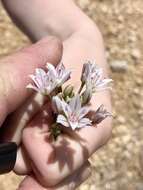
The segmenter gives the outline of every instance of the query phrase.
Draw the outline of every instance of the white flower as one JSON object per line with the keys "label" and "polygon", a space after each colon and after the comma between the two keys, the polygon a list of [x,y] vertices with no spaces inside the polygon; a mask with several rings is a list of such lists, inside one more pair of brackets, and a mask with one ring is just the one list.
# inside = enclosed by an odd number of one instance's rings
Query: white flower
{"label": "white flower", "polygon": [[63,105],[65,102],[61,100],[62,99],[58,96],[53,96],[52,99],[52,105],[53,111],[57,114],[64,112],[63,111]]}
{"label": "white flower", "polygon": [[96,72],[97,66],[96,64],[91,62],[92,61],[89,61],[83,65],[83,66],[82,72],[81,81],[85,83],[87,80],[89,76],[90,78],[90,75],[94,74]]}
{"label": "white flower", "polygon": [[49,94],[57,87],[59,87],[70,78],[70,76],[71,72],[65,69],[64,65],[61,62],[56,68],[51,64],[49,63],[47,64],[48,72],[46,72],[42,69],[38,68],[36,70],[35,75],[30,75],[34,83],[35,84],[30,84],[26,87],[28,88],[31,88],[45,95]]}
{"label": "white flower", "polygon": [[34,84],[31,84],[27,85],[27,88],[31,88],[37,91],[38,92],[45,94],[50,94],[53,90],[54,88],[55,90],[55,84],[53,80],[52,79],[49,74],[46,73],[43,69],[37,68],[35,74],[36,75],[30,75],[30,78],[33,80]]}
{"label": "white flower", "polygon": [[48,71],[55,82],[57,87],[59,87],[63,84],[69,79],[70,79],[71,71],[67,70],[62,63],[59,63],[56,68],[51,64],[49,63],[48,62],[46,67],[48,68]]}
{"label": "white flower", "polygon": [[92,90],[93,94],[94,93],[98,91],[109,89],[112,88],[108,85],[114,80],[110,79],[103,79],[103,71],[100,67],[99,69],[95,63],[87,62],[89,63],[84,64],[83,69],[83,73],[81,78],[82,82],[84,82],[86,84],[87,88]]}
{"label": "white flower", "polygon": [[114,80],[110,79],[102,79],[102,75],[100,72],[96,74],[93,78],[89,78],[86,83],[86,86],[89,87],[87,88],[92,90],[92,94],[93,93],[104,90],[110,89],[112,88],[108,85]]}
{"label": "white flower", "polygon": [[91,111],[89,114],[89,118],[91,119],[93,124],[98,124],[104,120],[105,118],[113,116],[110,114],[112,113],[110,113],[105,109],[104,105],[102,105],[95,111]]}
{"label": "white flower", "polygon": [[[68,104],[63,100],[62,100],[58,97],[54,98],[54,104],[56,101],[57,107],[59,109],[57,109],[60,113],[57,118],[57,123],[61,124],[66,127],[71,127],[73,131],[74,130],[78,128],[87,127],[91,126],[91,121],[87,118],[85,117],[89,111],[89,107],[81,107],[81,102],[80,97],[81,96],[77,95],[76,96],[72,98]],[[62,107],[62,111],[61,109]]]}

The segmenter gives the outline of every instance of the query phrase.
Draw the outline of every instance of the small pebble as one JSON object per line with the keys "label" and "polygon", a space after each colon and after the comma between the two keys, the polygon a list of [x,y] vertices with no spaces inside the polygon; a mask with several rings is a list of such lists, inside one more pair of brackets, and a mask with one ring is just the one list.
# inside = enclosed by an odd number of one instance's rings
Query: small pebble
{"label": "small pebble", "polygon": [[110,65],[112,71],[115,72],[126,72],[128,69],[128,65],[127,61],[123,60],[119,61],[121,60],[118,60],[111,62]]}
{"label": "small pebble", "polygon": [[131,53],[132,57],[135,59],[140,59],[141,57],[141,53],[139,49],[133,49]]}
{"label": "small pebble", "polygon": [[136,190],[143,190],[143,183],[138,183],[136,186]]}
{"label": "small pebble", "polygon": [[126,121],[124,117],[122,116],[120,116],[116,119],[122,124],[124,124]]}
{"label": "small pebble", "polygon": [[80,190],[89,190],[89,185],[87,184],[82,185],[79,189]]}

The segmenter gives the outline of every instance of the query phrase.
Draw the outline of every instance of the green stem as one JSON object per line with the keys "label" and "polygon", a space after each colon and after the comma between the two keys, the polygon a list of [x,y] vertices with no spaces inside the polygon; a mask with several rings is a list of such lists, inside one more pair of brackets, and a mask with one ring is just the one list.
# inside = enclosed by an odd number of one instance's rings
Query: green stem
{"label": "green stem", "polygon": [[57,123],[54,123],[52,126],[51,131],[52,137],[53,135],[54,140],[58,139],[57,138],[61,133],[62,132],[61,129]]}
{"label": "green stem", "polygon": [[85,84],[86,83],[82,82],[80,87],[78,91],[78,94],[80,94]]}

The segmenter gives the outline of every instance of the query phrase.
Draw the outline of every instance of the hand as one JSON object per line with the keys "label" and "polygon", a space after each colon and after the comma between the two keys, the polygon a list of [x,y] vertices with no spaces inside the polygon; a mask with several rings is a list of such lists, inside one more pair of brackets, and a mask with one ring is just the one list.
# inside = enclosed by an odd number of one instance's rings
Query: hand
{"label": "hand", "polygon": [[[14,115],[12,114],[18,113],[19,107],[21,108],[25,105],[25,101],[31,97],[26,88],[26,86],[29,82],[28,77],[29,74],[34,72],[34,69],[38,67],[44,67],[46,62],[50,62],[56,65],[60,61],[62,53],[62,47],[57,39],[51,37],[47,37],[49,38],[44,39],[28,48],[26,48],[10,56],[6,57],[0,61],[0,96],[1,104],[0,108],[1,110],[0,119],[1,127],[5,129],[5,135],[0,137],[4,139],[3,140],[7,141],[7,132],[9,137],[11,134],[11,125],[6,126],[5,122],[9,114]],[[32,167],[31,160],[29,165],[29,156],[26,155],[25,149],[22,144],[22,148],[19,148],[15,169],[16,172],[21,174],[23,171],[29,174],[20,186],[19,189],[38,189],[42,190],[46,189],[40,185],[35,179],[35,176],[31,174],[31,165]],[[83,166],[76,171],[69,177],[64,180],[57,186],[53,188],[56,190],[60,190],[62,189],[67,190],[71,187],[77,186],[82,182],[88,177],[90,173],[89,164],[87,161]],[[36,159],[35,155],[35,151],[31,151],[33,152],[33,158]],[[41,175],[38,180],[38,181],[42,179]],[[29,142],[30,139],[26,137]],[[24,132],[23,135],[24,138]],[[34,159],[33,162],[34,164]],[[29,171],[24,171],[27,170]]]}
{"label": "hand", "polygon": [[[107,74],[106,62],[102,37],[98,29],[92,21],[79,10],[71,0],[67,1],[61,0],[60,3],[56,0],[46,0],[42,2],[38,0],[36,2],[32,0],[28,2],[24,1],[22,6],[21,2],[15,0],[16,9],[13,5],[13,1],[3,0],[10,14],[18,24],[33,40],[37,40],[40,38],[49,34],[53,34],[59,37],[63,40],[64,48],[62,59],[66,67],[74,68],[73,82],[76,86],[79,79],[83,62],[88,59],[90,60],[95,59],[97,64],[104,69],[104,74]],[[23,189],[27,187],[26,185],[31,184],[36,188],[41,190],[43,187],[36,182],[35,177],[36,177],[43,186],[56,185],[67,176],[68,176],[79,168],[86,162],[87,158],[101,146],[107,142],[111,134],[111,120],[107,119],[96,128],[82,129],[78,132],[61,136],[56,143],[52,144],[44,141],[44,137],[47,136],[47,130],[50,123],[50,119],[46,122],[47,124],[43,126],[43,124],[39,122],[43,116],[43,110],[26,127],[23,132],[23,145],[26,150],[27,155],[23,156],[21,152],[26,152],[19,149],[19,158],[15,170],[19,173],[29,173],[30,170],[34,171],[35,176],[28,177],[23,183]],[[92,105],[94,109],[101,104],[104,104],[109,111],[111,110],[110,97],[109,92],[103,92],[96,95],[95,100],[92,98]],[[69,156],[66,157],[65,152],[60,151],[58,150],[67,150]],[[32,164],[27,161],[23,161],[27,158],[32,159]],[[23,11],[23,6],[26,6],[27,14]],[[51,160],[51,156],[55,151],[55,157]],[[49,115],[49,109],[45,109]],[[61,169],[61,165],[66,166]],[[42,11],[38,11],[41,7]],[[75,187],[78,184],[74,183]],[[61,153],[65,156],[63,158]],[[29,6],[31,2],[32,6]],[[58,14],[52,14],[56,12]],[[32,144],[31,139],[33,139]]]}
{"label": "hand", "polygon": [[[30,48],[25,48],[18,52],[2,59],[0,61],[0,125],[2,128],[8,115],[12,114],[19,106],[21,106],[30,95],[31,94],[27,92],[26,86],[29,82],[29,80],[27,76],[35,70],[35,68],[40,67],[44,67],[44,65],[48,62],[52,62],[55,66],[60,61],[62,53],[62,46],[60,42],[60,41],[53,37],[48,37],[29,47]],[[9,129],[12,126],[8,126]],[[1,135],[1,139],[2,141],[2,137]]]}
{"label": "hand", "polygon": [[[55,186],[61,182],[67,177],[71,176],[76,171],[84,167],[87,163],[87,159],[100,147],[105,144],[110,136],[111,130],[111,121],[109,118],[96,127],[86,128],[81,129],[75,132],[70,132],[66,130],[64,135],[62,135],[54,142],[49,140],[49,129],[52,123],[51,108],[48,102],[42,109],[23,130],[22,140],[24,148],[27,154],[24,157],[24,153],[23,149],[19,150],[19,155],[15,169],[16,173],[24,174],[35,173],[34,179],[32,176],[23,182],[23,189],[26,188],[30,180],[34,181],[35,189],[41,185],[36,184],[36,179],[42,184],[41,188],[42,190],[42,186],[47,187]],[[109,95],[107,92],[103,92],[96,95],[95,99],[92,99],[92,107],[95,109],[101,104],[107,105],[106,106],[109,111],[110,107]],[[77,45],[72,47],[72,40],[69,44],[69,52],[74,52],[71,56],[77,53],[80,59],[90,53],[86,47],[88,47],[88,43],[82,43],[82,47],[76,50]],[[74,76],[73,81],[76,85],[79,80],[79,75],[82,63],[78,69],[78,65],[74,65],[75,67],[76,76]],[[72,180],[73,188],[74,190],[77,185],[77,182],[80,179],[77,177],[73,179],[79,179],[77,181]],[[68,58],[68,53],[67,55],[65,50],[63,57],[64,59]],[[77,62],[81,63],[75,55],[75,61],[73,63]],[[84,50],[85,47],[86,53],[82,54],[81,50]],[[95,48],[91,42],[90,46]],[[75,42],[79,39],[74,38]]]}

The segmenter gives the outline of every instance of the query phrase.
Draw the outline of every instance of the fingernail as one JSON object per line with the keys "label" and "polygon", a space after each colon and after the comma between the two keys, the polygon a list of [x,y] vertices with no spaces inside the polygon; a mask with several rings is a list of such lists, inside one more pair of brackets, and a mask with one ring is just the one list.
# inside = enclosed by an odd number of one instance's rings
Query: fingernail
{"label": "fingernail", "polygon": [[14,168],[16,160],[17,152],[17,147],[16,143],[12,142],[7,142],[9,143],[4,143],[0,144],[0,174],[8,173],[9,172]]}

